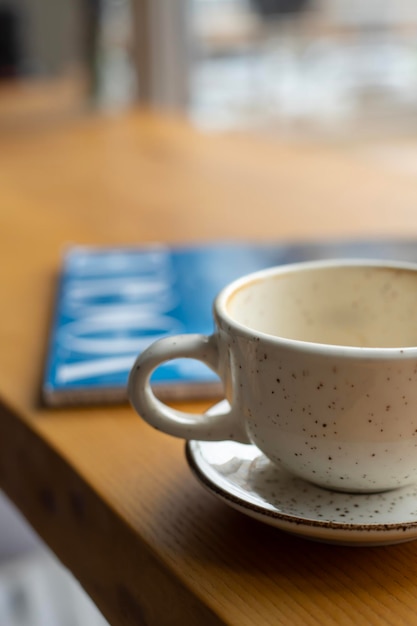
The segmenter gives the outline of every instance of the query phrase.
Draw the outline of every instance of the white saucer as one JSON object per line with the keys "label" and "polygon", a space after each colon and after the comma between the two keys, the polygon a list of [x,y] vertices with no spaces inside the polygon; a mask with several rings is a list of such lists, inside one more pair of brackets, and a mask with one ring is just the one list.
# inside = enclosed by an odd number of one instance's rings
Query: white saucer
{"label": "white saucer", "polygon": [[[217,442],[189,441],[186,446],[187,459],[193,472],[204,486],[230,506],[256,519],[285,531],[319,541],[331,543],[368,546],[393,544],[417,539],[417,484],[378,494],[350,494],[329,491],[315,486],[291,475],[275,466],[254,446],[227,441]],[[215,411],[219,405],[210,411]]]}

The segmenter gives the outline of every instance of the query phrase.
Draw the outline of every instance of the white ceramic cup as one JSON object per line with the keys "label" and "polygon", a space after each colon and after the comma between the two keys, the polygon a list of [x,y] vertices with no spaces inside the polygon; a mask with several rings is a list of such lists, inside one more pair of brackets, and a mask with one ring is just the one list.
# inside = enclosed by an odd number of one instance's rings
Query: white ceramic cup
{"label": "white ceramic cup", "polygon": [[[287,265],[258,272],[235,281],[221,291],[214,303],[215,332],[211,336],[183,335],[163,339],[155,343],[139,356],[130,374],[127,392],[133,407],[145,421],[166,433],[186,439],[213,440],[232,440],[256,445],[270,460],[297,476],[321,486],[340,491],[373,492],[395,488],[417,481],[417,264],[360,260],[334,260]],[[150,386],[150,375],[162,362],[179,357],[188,357],[201,360],[219,374],[230,406],[223,413],[195,415],[170,408],[155,397]]]}

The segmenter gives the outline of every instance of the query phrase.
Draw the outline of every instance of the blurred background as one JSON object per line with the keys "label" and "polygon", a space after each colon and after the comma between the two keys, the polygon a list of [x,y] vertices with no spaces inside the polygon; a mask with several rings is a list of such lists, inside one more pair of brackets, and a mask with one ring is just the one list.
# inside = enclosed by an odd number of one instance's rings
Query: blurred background
{"label": "blurred background", "polygon": [[[417,3],[411,0],[247,0],[57,0],[0,0],[0,113],[9,125],[30,113],[50,116],[95,107],[109,111],[140,101],[185,112],[195,124],[209,130],[248,130],[293,138],[346,139],[404,133],[415,130],[417,109]],[[31,110],[11,111],[7,101],[7,85],[21,83],[23,78],[33,90],[38,81],[50,84],[50,94],[37,103],[32,93]]]}
{"label": "blurred background", "polygon": [[0,494],[0,626],[108,626],[108,624],[74,578],[61,564],[31,529],[21,515],[4,495]]}
{"label": "blurred background", "polygon": [[[191,0],[0,0],[0,129],[3,133],[18,132],[30,125],[57,124],[73,116],[117,113],[138,103],[179,112],[206,132],[247,132],[264,134],[271,140],[329,141],[341,145],[372,141],[413,140],[417,127],[417,1],[409,0]],[[0,626],[101,626],[106,623],[72,577],[52,556],[5,498],[0,496]],[[393,152],[395,160],[417,170],[415,143],[408,152]]]}

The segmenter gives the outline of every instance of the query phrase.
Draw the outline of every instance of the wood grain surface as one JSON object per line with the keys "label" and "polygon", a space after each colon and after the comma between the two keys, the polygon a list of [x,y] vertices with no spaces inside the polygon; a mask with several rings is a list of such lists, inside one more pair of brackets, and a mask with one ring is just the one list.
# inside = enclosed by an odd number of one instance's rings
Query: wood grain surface
{"label": "wood grain surface", "polygon": [[[290,536],[252,520],[220,503],[199,485],[186,466],[183,442],[151,430],[128,406],[46,409],[39,405],[39,390],[60,256],[67,244],[134,244],[147,241],[186,242],[241,238],[260,240],[392,235],[417,236],[417,184],[412,175],[385,166],[355,150],[280,143],[251,137],[206,135],[191,128],[185,121],[146,111],[133,111],[120,115],[71,118],[49,126],[33,124],[8,130],[0,125],[0,275],[2,298],[0,317],[0,484],[39,534],[72,571],[113,626],[148,625],[218,625],[242,626],[344,624],[413,624],[417,617],[417,542],[382,548],[357,548],[323,545]],[[202,410],[208,403],[178,404],[187,410]]]}

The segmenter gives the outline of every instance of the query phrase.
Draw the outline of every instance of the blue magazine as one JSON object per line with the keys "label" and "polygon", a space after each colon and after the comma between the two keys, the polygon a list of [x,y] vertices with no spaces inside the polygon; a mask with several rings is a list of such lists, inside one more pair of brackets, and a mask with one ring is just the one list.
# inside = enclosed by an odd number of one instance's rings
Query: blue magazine
{"label": "blue magazine", "polygon": [[[349,257],[378,258],[417,261],[417,241],[347,241],[329,243],[295,244],[230,242],[176,248],[159,245],[107,248],[74,246],[67,251],[63,258],[42,392],[44,402],[49,405],[119,401],[125,401],[127,377],[137,355],[156,339],[172,334],[191,333],[212,334],[212,302],[222,287],[239,276],[267,267],[292,262],[325,258]],[[200,362],[188,359],[179,359],[162,365],[155,372],[152,379],[156,394],[166,399],[221,396],[221,385],[215,374]]]}

